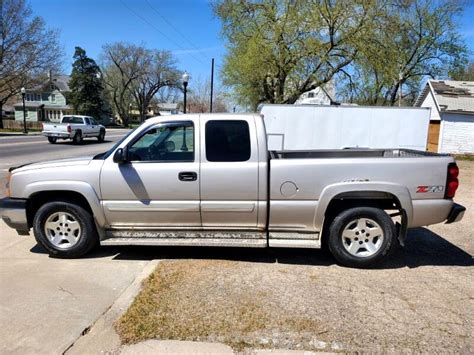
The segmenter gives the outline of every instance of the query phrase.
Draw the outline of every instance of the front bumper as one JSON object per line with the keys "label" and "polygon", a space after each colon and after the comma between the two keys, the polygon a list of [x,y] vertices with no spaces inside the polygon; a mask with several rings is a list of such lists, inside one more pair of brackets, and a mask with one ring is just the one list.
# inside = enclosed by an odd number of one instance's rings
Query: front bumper
{"label": "front bumper", "polygon": [[26,199],[3,198],[5,199],[0,199],[0,216],[3,221],[11,228],[16,229],[19,234],[28,234],[29,230],[27,217],[26,210]]}
{"label": "front bumper", "polygon": [[452,207],[445,223],[448,224],[456,222],[459,222],[463,217],[466,210],[466,208],[460,204],[454,203]]}

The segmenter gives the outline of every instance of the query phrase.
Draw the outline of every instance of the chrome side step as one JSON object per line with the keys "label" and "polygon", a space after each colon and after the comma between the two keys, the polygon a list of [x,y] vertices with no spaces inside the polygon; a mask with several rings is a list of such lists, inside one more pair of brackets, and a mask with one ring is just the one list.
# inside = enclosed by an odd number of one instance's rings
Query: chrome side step
{"label": "chrome side step", "polygon": [[101,245],[137,245],[160,246],[205,246],[228,247],[246,247],[263,248],[267,247],[267,241],[264,239],[228,239],[218,238],[214,239],[206,238],[119,238],[115,238],[114,237],[105,239],[100,242]]}
{"label": "chrome side step", "polygon": [[321,242],[319,237],[319,233],[308,233],[288,232],[280,231],[282,232],[269,231],[269,239],[268,243],[269,247],[292,248],[313,248],[317,249],[321,248]]}

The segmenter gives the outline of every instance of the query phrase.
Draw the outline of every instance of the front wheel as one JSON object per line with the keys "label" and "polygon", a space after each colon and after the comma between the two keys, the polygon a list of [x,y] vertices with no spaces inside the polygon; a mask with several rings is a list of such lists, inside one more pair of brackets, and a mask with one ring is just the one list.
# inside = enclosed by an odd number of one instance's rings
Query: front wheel
{"label": "front wheel", "polygon": [[54,144],[57,142],[57,138],[53,137],[48,137],[48,139],[49,143]]}
{"label": "front wheel", "polygon": [[392,220],[385,211],[376,208],[366,207],[358,207],[346,210],[336,216],[331,225],[329,231],[329,238],[328,245],[331,252],[338,262],[349,267],[368,267],[372,266],[386,257],[393,251],[396,246],[396,229]]}
{"label": "front wheel", "polygon": [[38,243],[44,247],[51,256],[63,258],[77,258],[89,252],[98,242],[98,237],[94,222],[91,214],[82,207],[66,201],[56,201],[47,203],[40,207],[35,216],[33,222],[33,228],[35,237]]}

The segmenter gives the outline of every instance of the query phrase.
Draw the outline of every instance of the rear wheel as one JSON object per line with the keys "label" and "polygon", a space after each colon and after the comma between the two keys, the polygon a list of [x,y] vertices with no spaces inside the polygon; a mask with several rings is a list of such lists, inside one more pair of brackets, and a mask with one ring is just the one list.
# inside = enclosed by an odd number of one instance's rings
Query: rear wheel
{"label": "rear wheel", "polygon": [[54,144],[57,142],[57,138],[53,137],[48,137],[48,139],[49,143]]}
{"label": "rear wheel", "polygon": [[74,136],[73,139],[73,143],[76,144],[80,144],[82,141],[82,133],[81,131],[77,131]]}
{"label": "rear wheel", "polygon": [[37,212],[33,221],[33,228],[35,237],[38,243],[42,245],[48,252],[52,256],[63,258],[74,258],[79,257],[89,252],[98,242],[98,237],[94,222],[91,214],[82,207],[66,201],[56,201],[44,204]]}
{"label": "rear wheel", "polygon": [[101,130],[98,137],[96,138],[98,138],[98,142],[100,143],[104,142],[105,136],[105,130]]}
{"label": "rear wheel", "polygon": [[362,207],[358,207],[345,210],[337,216],[331,224],[329,232],[329,238],[328,245],[331,252],[338,262],[349,267],[370,267],[385,258],[393,251],[396,246],[396,229],[392,220],[385,211],[376,208]]}

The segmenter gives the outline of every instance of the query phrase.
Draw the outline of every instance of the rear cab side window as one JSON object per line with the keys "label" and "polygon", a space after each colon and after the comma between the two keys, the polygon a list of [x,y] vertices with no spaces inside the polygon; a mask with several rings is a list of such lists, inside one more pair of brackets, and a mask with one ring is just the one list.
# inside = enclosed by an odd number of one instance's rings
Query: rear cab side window
{"label": "rear cab side window", "polygon": [[249,126],[247,122],[243,120],[214,120],[206,122],[205,133],[206,159],[210,162],[238,162],[249,161],[251,154],[251,150]]}

